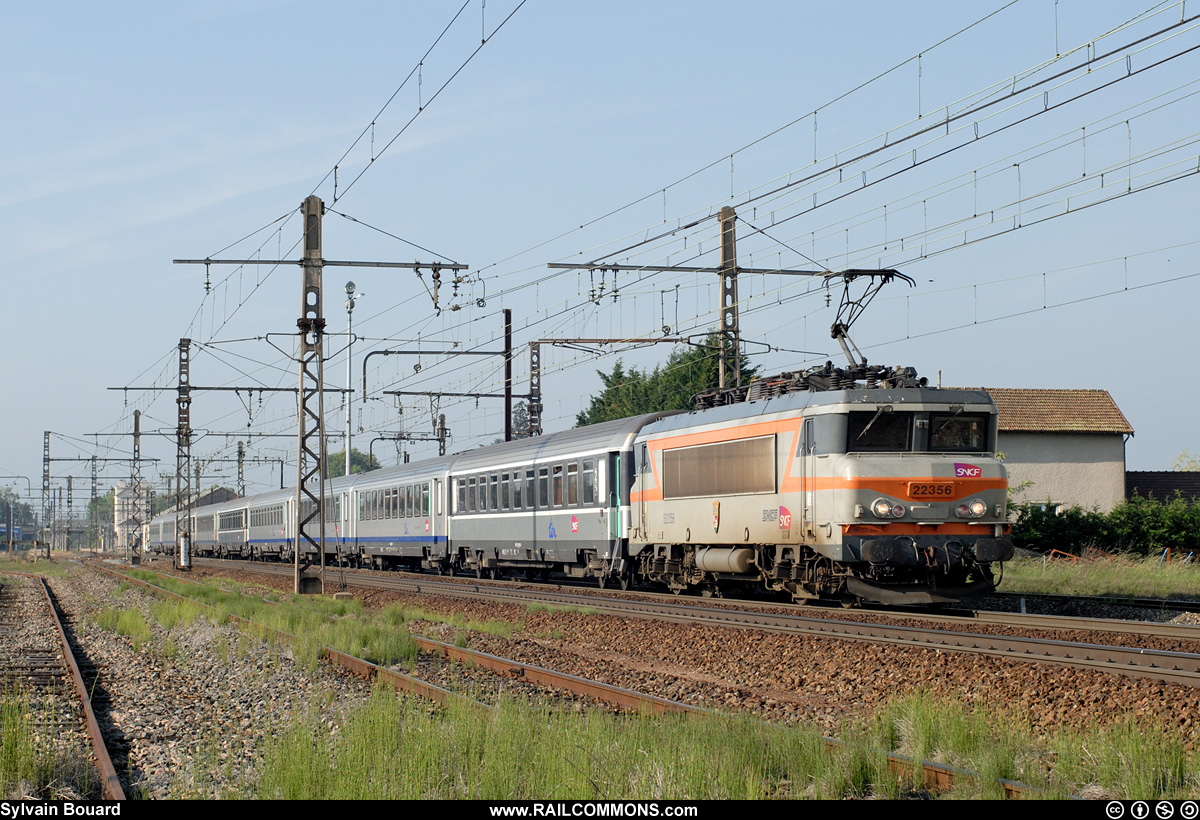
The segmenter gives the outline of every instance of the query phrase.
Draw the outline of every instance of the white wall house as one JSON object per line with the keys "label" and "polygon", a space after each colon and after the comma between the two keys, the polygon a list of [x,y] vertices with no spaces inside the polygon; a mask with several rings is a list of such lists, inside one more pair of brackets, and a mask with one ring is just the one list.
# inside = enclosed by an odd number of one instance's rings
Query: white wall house
{"label": "white wall house", "polygon": [[1135,432],[1106,390],[986,388],[999,408],[999,431],[998,450],[1003,453],[1011,487],[1029,483],[1016,497],[1018,501],[1041,502],[1109,511],[1125,497],[1125,440]]}

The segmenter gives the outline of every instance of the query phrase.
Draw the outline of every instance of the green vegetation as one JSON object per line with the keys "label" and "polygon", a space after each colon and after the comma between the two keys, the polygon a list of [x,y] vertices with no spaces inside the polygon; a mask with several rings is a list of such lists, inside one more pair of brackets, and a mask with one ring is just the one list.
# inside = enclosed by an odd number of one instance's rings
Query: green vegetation
{"label": "green vegetation", "polygon": [[[381,465],[378,459],[372,455],[366,454],[352,447],[351,452],[351,473],[355,474],[367,472],[379,469]],[[325,464],[325,474],[326,478],[345,475],[345,454],[343,449],[335,452],[328,453]]]}
{"label": "green vegetation", "polygon": [[0,557],[0,573],[9,572],[22,573],[52,577],[64,577],[70,569],[60,562],[44,560],[44,550],[41,559],[34,561],[27,560],[23,557],[11,559]]}
{"label": "green vegetation", "polygon": [[1022,504],[1015,507],[1017,517],[1012,530],[1013,541],[1016,546],[1039,551],[1059,550],[1078,554],[1087,548],[1135,553],[1143,555],[1159,553],[1165,549],[1186,553],[1195,551],[1200,557],[1200,504],[1178,496],[1165,502],[1136,496],[1116,506],[1109,514],[1075,507],[1057,510],[1046,505]]}
{"label": "green vegetation", "polygon": [[1141,556],[1119,555],[1077,561],[1037,557],[1013,560],[1004,564],[1003,579],[1000,589],[1005,592],[1015,592],[1091,596],[1105,596],[1200,599],[1200,566],[1194,560],[1184,563],[1177,559],[1160,561],[1160,556]]}
{"label": "green vegetation", "polygon": [[96,618],[96,623],[102,628],[130,638],[135,649],[140,649],[142,645],[151,641],[152,635],[150,628],[140,609],[134,608],[126,609],[106,608]]}
{"label": "green vegetation", "polygon": [[58,738],[47,737],[38,724],[54,726],[58,722],[53,714],[36,717],[27,696],[17,691],[0,697],[0,798],[37,799],[69,799],[78,798],[97,799],[101,797],[99,781],[91,765],[89,750],[64,748]]}
{"label": "green vegetation", "polygon": [[804,796],[810,781],[798,776],[798,760],[819,762],[830,758],[817,734],[771,728],[745,719],[623,718],[596,711],[580,715],[505,703],[493,714],[482,714],[466,705],[431,714],[426,706],[379,689],[368,705],[352,713],[338,731],[332,733],[316,714],[295,723],[269,747],[252,793],[259,798],[306,799],[366,798],[371,799],[723,799]]}
{"label": "green vegetation", "polygon": [[[709,333],[702,345],[678,348],[670,354],[665,365],[655,367],[653,371],[625,370],[622,360],[618,359],[611,373],[597,372],[606,387],[600,394],[592,397],[588,409],[577,415],[577,427],[659,411],[692,409],[695,394],[718,386],[721,339],[716,333]],[[744,355],[741,359],[742,384],[746,384],[754,378],[758,369],[749,365]]]}
{"label": "green vegetation", "polygon": [[221,616],[232,615],[242,618],[265,630],[278,630],[298,637],[292,649],[298,660],[312,668],[320,659],[322,647],[327,646],[382,665],[413,661],[418,651],[407,630],[397,630],[381,619],[377,620],[364,612],[360,600],[336,600],[319,596],[294,596],[275,605],[259,597],[223,589],[207,584],[194,584],[160,576],[149,571],[133,570],[130,575],[215,609]]}
{"label": "green vegetation", "polygon": [[[1020,711],[1001,708],[973,711],[953,701],[925,696],[894,701],[840,730],[842,743],[830,750],[816,729],[766,725],[746,716],[670,717],[615,715],[603,710],[578,711],[506,703],[486,714],[465,703],[443,710],[379,687],[370,700],[341,717],[324,700],[274,736],[255,765],[235,773],[213,759],[221,778],[199,778],[177,788],[176,797],[200,796],[188,789],[219,789],[217,796],[298,799],[370,798],[375,799],[713,799],[910,797],[925,794],[915,770],[897,771],[888,764],[885,753],[945,764],[980,777],[961,781],[946,798],[1000,798],[999,778],[1019,781],[1039,790],[1041,796],[1176,799],[1194,794],[1200,786],[1200,762],[1188,753],[1192,741],[1185,726],[1161,726],[1136,718],[1087,731],[1063,731],[1050,738],[1027,727]],[[409,623],[420,621],[508,636],[523,626],[501,621],[483,622],[395,605],[370,616],[359,603],[304,596],[271,607],[258,596],[135,573],[263,624],[301,635],[306,647],[295,654],[315,659],[319,643],[373,659],[404,655]],[[166,602],[153,606],[153,619],[172,626],[199,615],[194,602]],[[1058,571],[1054,562],[1017,561],[1016,566],[1039,572]],[[228,655],[245,651],[246,638],[222,641],[219,649]],[[136,633],[138,617],[125,627],[118,616],[110,628]],[[465,645],[465,632],[458,631],[453,642]],[[563,610],[532,606],[529,613]],[[1126,566],[1115,577],[1135,577]]]}
{"label": "green vegetation", "polygon": [[522,625],[498,620],[482,622],[468,618],[458,613],[447,615],[419,608],[392,605],[381,610],[379,617],[385,624],[395,627],[412,622],[427,622],[435,624],[443,624],[459,629],[489,634],[506,638],[522,630]]}
{"label": "green vegetation", "polygon": [[1003,796],[998,779],[1015,780],[1038,790],[1032,797],[1179,799],[1196,794],[1200,771],[1186,752],[1188,738],[1127,722],[1112,728],[1065,734],[1043,741],[1012,725],[1003,712],[973,713],[927,696],[897,701],[845,731],[844,741],[831,749],[816,729],[771,726],[743,716],[666,717],[615,715],[599,710],[580,713],[506,702],[487,714],[466,704],[438,710],[380,687],[369,701],[332,725],[327,711],[315,709],[278,733],[265,750],[259,769],[219,796],[277,799],[788,799],[904,798],[926,794],[917,768],[895,769],[886,761],[885,751],[912,761],[929,760],[980,776],[964,778],[944,798],[995,799]]}

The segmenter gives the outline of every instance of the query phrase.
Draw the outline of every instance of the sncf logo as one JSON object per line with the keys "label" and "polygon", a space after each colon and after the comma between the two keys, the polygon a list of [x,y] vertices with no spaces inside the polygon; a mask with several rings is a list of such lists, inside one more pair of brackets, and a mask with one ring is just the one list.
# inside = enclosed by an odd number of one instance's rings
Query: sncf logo
{"label": "sncf logo", "polygon": [[982,467],[968,464],[959,463],[955,463],[955,476],[960,478],[964,477],[971,478],[976,478],[981,477],[982,471]]}

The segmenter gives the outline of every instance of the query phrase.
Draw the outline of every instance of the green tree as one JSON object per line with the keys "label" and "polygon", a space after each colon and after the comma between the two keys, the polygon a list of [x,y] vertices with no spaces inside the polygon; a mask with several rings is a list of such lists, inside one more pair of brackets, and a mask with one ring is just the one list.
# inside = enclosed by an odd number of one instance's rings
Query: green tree
{"label": "green tree", "polygon": [[[524,401],[519,401],[513,407],[511,415],[512,440],[517,440],[527,438],[531,435],[529,430],[530,420],[527,403]],[[493,440],[492,444],[499,444],[505,441],[501,436]],[[481,444],[481,447],[487,445]]]}
{"label": "green tree", "polygon": [[115,496],[115,488],[110,488],[105,495],[89,500],[87,507],[87,515],[90,520],[96,520],[104,524],[112,525],[114,518]]}
{"label": "green tree", "polygon": [[0,521],[7,525],[11,509],[13,524],[19,526],[32,525],[34,518],[34,512],[31,505],[21,502],[17,494],[7,487],[1,487],[0,492]]}
{"label": "green tree", "polygon": [[[372,455],[365,454],[353,447],[351,453],[351,474],[363,473],[379,469],[381,465],[377,458]],[[325,474],[326,478],[345,475],[345,454],[342,449],[334,453],[328,453],[325,465]]]}
{"label": "green tree", "polygon": [[[578,414],[576,427],[652,412],[691,409],[696,393],[718,387],[721,338],[716,332],[709,332],[703,345],[678,347],[669,356],[666,363],[651,370],[625,369],[622,361],[618,360],[610,373],[598,372],[605,389],[592,398],[588,409]],[[750,365],[744,355],[740,361],[742,384],[746,384],[757,375],[758,367]]]}

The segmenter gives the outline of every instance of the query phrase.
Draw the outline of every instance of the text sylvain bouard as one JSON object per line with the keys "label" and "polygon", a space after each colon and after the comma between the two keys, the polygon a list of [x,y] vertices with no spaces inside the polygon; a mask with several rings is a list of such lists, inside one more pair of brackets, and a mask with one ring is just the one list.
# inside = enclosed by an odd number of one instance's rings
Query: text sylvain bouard
{"label": "text sylvain bouard", "polygon": [[90,816],[120,816],[122,803],[103,803],[63,802],[59,803],[0,801],[0,818],[45,817]]}

